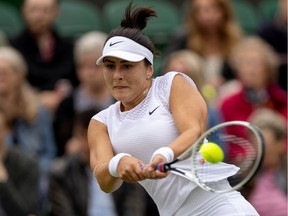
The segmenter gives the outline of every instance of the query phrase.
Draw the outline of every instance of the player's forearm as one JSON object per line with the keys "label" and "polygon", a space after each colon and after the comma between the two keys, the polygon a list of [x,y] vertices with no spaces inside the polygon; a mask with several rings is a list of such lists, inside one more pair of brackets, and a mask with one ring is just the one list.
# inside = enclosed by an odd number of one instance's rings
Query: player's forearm
{"label": "player's forearm", "polygon": [[178,157],[180,155],[192,145],[201,135],[201,128],[199,127],[195,127],[188,129],[185,131],[172,142],[169,146],[173,151],[174,153],[174,158]]}
{"label": "player's forearm", "polygon": [[[105,193],[110,193],[115,191],[122,185],[123,181],[119,178],[111,176],[108,169],[108,164],[105,163],[99,167],[96,167],[97,165],[93,166],[94,168],[93,172],[96,179],[102,191],[107,192]],[[96,170],[95,171],[95,166],[96,168]]]}

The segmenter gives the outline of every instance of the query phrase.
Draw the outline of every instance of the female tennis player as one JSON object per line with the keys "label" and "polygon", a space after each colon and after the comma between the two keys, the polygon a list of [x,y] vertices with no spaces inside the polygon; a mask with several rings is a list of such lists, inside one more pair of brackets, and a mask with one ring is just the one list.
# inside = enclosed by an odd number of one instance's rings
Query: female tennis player
{"label": "female tennis player", "polygon": [[[93,117],[89,125],[88,136],[90,151],[90,166],[102,190],[106,192],[112,192],[118,189],[123,182],[139,182],[146,190],[153,199],[157,205],[160,215],[167,216],[174,215],[178,216],[193,215],[250,215],[258,215],[254,208],[236,191],[218,194],[209,192],[200,188],[194,182],[175,174],[156,171],[156,164],[171,161],[183,152],[204,132],[207,118],[207,109],[204,101],[192,80],[185,75],[178,72],[170,72],[161,77],[153,78],[153,62],[154,44],[141,32],[146,26],[148,18],[157,16],[153,9],[146,7],[139,8],[132,11],[130,4],[127,8],[120,27],[114,30],[109,34],[103,50],[102,56],[97,60],[97,64],[103,64],[105,81],[107,85],[117,102]],[[223,182],[227,177],[226,172],[219,172],[218,177],[222,187],[230,187],[228,183],[223,186]],[[188,165],[188,161],[183,160],[183,166]]]}

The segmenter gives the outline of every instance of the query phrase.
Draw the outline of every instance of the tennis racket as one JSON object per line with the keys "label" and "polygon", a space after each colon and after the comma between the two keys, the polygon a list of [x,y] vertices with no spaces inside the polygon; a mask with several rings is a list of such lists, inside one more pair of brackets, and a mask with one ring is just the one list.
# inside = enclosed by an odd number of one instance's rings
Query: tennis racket
{"label": "tennis racket", "polygon": [[[182,176],[192,181],[205,190],[217,193],[222,193],[234,190],[238,190],[255,175],[261,164],[264,153],[264,140],[260,129],[248,122],[242,121],[232,121],[219,124],[209,129],[188,149],[173,161],[168,163],[158,164],[156,169],[164,172],[171,171],[171,172]],[[208,141],[218,144],[221,147],[224,153],[224,161],[214,164],[205,161],[199,150],[203,143]],[[190,159],[190,164],[182,163],[182,160]],[[228,179],[229,185],[227,182]]]}

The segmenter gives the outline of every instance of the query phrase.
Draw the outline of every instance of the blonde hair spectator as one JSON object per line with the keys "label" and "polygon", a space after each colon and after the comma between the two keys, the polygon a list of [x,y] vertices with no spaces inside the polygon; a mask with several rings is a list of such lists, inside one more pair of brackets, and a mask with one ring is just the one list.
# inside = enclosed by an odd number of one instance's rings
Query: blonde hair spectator
{"label": "blonde hair spectator", "polygon": [[[252,185],[246,189],[248,201],[253,205],[261,216],[280,215],[286,215],[287,213],[287,163],[287,147],[285,150],[287,138],[287,123],[285,118],[278,113],[270,109],[259,109],[251,114],[249,121],[258,126],[262,131],[265,142],[265,152],[262,167],[260,171],[252,183]],[[267,199],[268,195],[270,199]]]}
{"label": "blonde hair spectator", "polygon": [[[233,12],[232,7],[229,0],[213,0],[217,8],[221,11],[222,15],[222,23],[219,27],[219,34],[221,34],[222,52],[227,56],[228,56],[233,46],[239,41],[242,36],[242,31],[237,22],[235,21]],[[197,20],[197,15],[199,11],[195,3],[195,0],[189,0],[188,8],[185,21],[186,21],[186,26],[188,33],[190,36],[188,40],[188,47],[193,50],[201,54],[204,54],[205,41],[205,37],[203,37],[205,33],[202,29]]]}
{"label": "blonde hair spectator", "polygon": [[[0,61],[3,60],[8,64],[11,70],[10,72],[16,75],[18,80],[18,87],[13,90],[15,93],[15,97],[13,102],[13,106],[9,107],[5,107],[9,110],[9,113],[16,113],[28,122],[32,123],[36,116],[39,105],[39,100],[38,96],[34,90],[29,86],[26,80],[27,68],[26,62],[20,53],[16,49],[6,46],[2,46],[4,47],[0,47]],[[1,96],[5,93],[0,92],[0,102],[4,98]],[[5,83],[5,77],[3,81]]]}
{"label": "blonde hair spectator", "polygon": [[[215,92],[212,92],[209,85],[207,85],[205,80],[203,67],[204,61],[202,57],[194,51],[187,49],[182,49],[184,50],[175,51],[170,54],[165,60],[164,65],[163,74],[173,71],[181,72],[185,74],[191,78],[194,82],[205,100],[206,100],[208,111],[207,129],[221,122],[221,118],[216,107],[211,106],[211,98],[214,97]],[[224,146],[221,147],[225,148]]]}
{"label": "blonde hair spectator", "polygon": [[104,109],[112,104],[114,100],[105,84],[103,73],[103,67],[96,64],[96,60],[101,56],[102,52],[107,36],[105,33],[98,31],[91,31],[82,35],[76,41],[74,49],[74,58],[75,62],[77,79],[79,80],[79,85],[73,89],[73,91],[65,98],[60,102],[55,112],[54,128],[54,132],[58,149],[58,155],[62,155],[70,152],[75,149],[68,140],[71,138],[73,129],[74,119],[76,114],[90,108]]}
{"label": "blonde hair spectator", "polygon": [[[285,119],[285,118],[275,111],[266,108],[262,108],[257,110],[253,112],[249,118],[250,121],[257,126],[262,129],[266,129],[266,128],[270,130],[274,133],[276,139],[279,140],[285,140],[287,133],[286,129],[287,127],[287,123]],[[284,155],[284,150],[283,153]]]}
{"label": "blonde hair spectator", "polygon": [[48,180],[46,175],[50,165],[51,161],[55,158],[56,152],[54,136],[52,129],[52,117],[47,109],[42,105],[37,92],[29,84],[26,79],[27,72],[27,66],[22,54],[13,48],[6,46],[8,47],[0,47],[0,103],[7,114],[7,118],[11,121],[11,130],[6,138],[6,144],[10,147],[16,146],[22,151],[33,157],[39,161],[40,175],[40,189],[41,201],[45,202],[46,191]]}
{"label": "blonde hair spectator", "polygon": [[230,59],[231,66],[234,68],[238,68],[241,63],[243,57],[245,57],[247,53],[250,53],[251,51],[256,52],[260,55],[262,56],[262,62],[267,65],[267,68],[270,73],[269,79],[275,80],[276,76],[277,78],[277,73],[279,65],[280,65],[280,61],[278,56],[272,47],[262,39],[260,37],[254,36],[250,36],[245,38],[240,42],[236,45],[231,54]]}
{"label": "blonde hair spectator", "polygon": [[78,39],[75,45],[74,56],[75,54],[75,61],[78,62],[82,55],[84,55],[88,53],[96,53],[94,52],[98,50],[102,50],[102,49],[106,40],[107,36],[105,33],[96,31],[92,31],[85,34]]}
{"label": "blonde hair spectator", "polygon": [[186,49],[185,50],[181,50],[173,52],[168,56],[165,62],[164,69],[164,73],[167,72],[172,71],[176,71],[184,73],[190,77],[195,83],[198,89],[202,90],[201,89],[204,83],[205,83],[203,71],[203,58],[193,51]]}

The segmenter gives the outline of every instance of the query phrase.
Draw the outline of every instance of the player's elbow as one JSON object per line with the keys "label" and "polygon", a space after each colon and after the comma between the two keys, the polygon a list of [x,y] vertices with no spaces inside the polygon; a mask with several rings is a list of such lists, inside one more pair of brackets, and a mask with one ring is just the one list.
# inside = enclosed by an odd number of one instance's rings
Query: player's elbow
{"label": "player's elbow", "polygon": [[113,178],[113,179],[109,181],[110,180],[106,181],[98,181],[99,186],[102,191],[106,193],[111,193],[119,189],[120,185],[121,186],[123,182],[121,179],[117,178]]}
{"label": "player's elbow", "polygon": [[188,130],[189,132],[193,137],[193,138],[197,138],[201,136],[203,132],[203,126],[200,124],[196,124]]}

